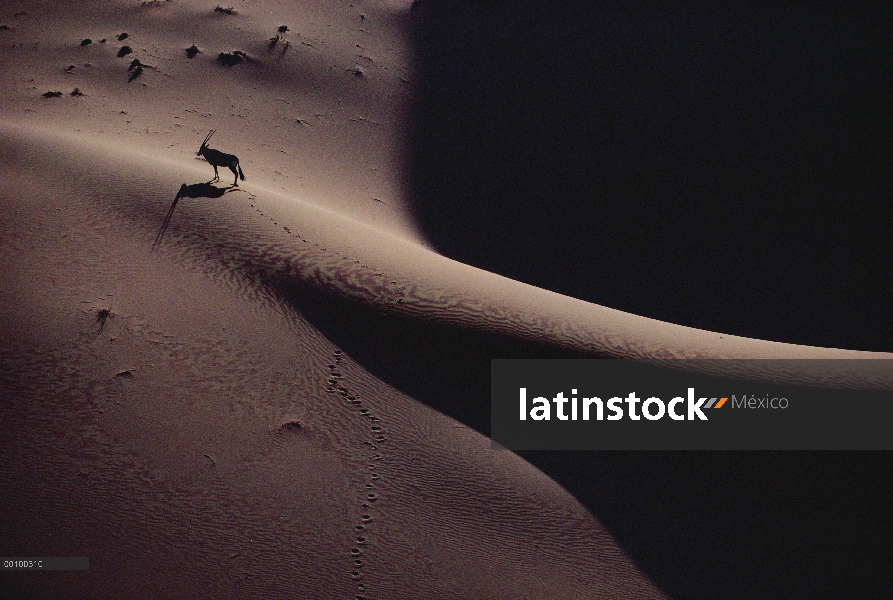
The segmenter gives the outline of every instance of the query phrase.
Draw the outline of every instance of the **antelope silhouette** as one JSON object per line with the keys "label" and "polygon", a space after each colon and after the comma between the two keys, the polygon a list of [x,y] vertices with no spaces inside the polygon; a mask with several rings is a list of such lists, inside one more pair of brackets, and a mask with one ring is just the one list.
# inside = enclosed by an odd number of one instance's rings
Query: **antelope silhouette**
{"label": "antelope silhouette", "polygon": [[207,144],[216,130],[211,130],[203,142],[196,156],[202,156],[214,167],[215,177],[208,183],[219,181],[218,166],[224,166],[229,168],[233,173],[235,177],[233,187],[238,187],[238,182],[239,178],[244,181],[245,177],[240,167],[238,158],[234,155],[228,154],[209,148]]}

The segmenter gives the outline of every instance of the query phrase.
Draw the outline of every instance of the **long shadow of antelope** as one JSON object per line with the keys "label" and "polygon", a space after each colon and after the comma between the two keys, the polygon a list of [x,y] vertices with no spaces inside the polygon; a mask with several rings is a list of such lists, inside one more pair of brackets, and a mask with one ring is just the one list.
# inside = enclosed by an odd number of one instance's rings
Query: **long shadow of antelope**
{"label": "long shadow of antelope", "polygon": [[176,207],[180,199],[184,197],[193,198],[219,198],[232,191],[240,191],[232,187],[223,188],[214,186],[209,183],[201,183],[189,185],[183,183],[176,195],[157,234],[152,246],[152,252],[159,246],[168,227]]}

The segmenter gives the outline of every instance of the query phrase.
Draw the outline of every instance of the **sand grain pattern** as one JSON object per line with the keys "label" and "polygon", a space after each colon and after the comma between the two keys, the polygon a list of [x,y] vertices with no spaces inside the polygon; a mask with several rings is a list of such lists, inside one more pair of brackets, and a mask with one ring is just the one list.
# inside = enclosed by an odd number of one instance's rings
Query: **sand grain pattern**
{"label": "sand grain pattern", "polygon": [[[645,319],[543,290],[446,259],[427,247],[401,191],[400,142],[411,97],[407,35],[412,3],[375,1],[356,8],[324,2],[239,4],[235,15],[213,14],[212,5],[185,2],[5,3],[0,9],[0,53],[17,68],[0,70],[0,146],[4,175],[0,182],[0,415],[7,433],[0,441],[4,519],[0,520],[0,550],[8,556],[89,556],[92,570],[85,573],[5,573],[3,586],[22,596],[58,597],[371,598],[660,598],[665,596],[634,565],[595,518],[565,490],[513,453],[492,451],[489,439],[386,384],[335,345],[289,299],[321,290],[388,314],[589,355],[637,358],[891,358],[889,354],[823,349],[739,338]],[[238,154],[252,177],[241,189],[215,197],[181,198],[158,236],[179,187],[205,182],[211,169],[194,158],[202,134],[215,127],[221,150]],[[268,40],[286,22],[290,52],[267,53]],[[837,382],[862,387],[891,387],[892,373]],[[243,49],[247,60],[229,67],[213,63],[217,53]],[[128,84],[127,67],[133,57],[156,66]],[[40,92],[77,86],[85,95],[43,99]],[[120,60],[114,38],[125,31],[134,55]],[[814,375],[789,371],[779,376],[802,381]],[[183,51],[193,44],[202,52],[189,59]]]}

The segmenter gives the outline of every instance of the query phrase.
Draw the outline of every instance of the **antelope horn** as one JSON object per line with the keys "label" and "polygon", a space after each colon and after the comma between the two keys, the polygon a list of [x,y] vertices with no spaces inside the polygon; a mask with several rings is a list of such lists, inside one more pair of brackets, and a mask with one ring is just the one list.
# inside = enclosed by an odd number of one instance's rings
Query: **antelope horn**
{"label": "antelope horn", "polygon": [[207,143],[216,131],[212,129],[206,137],[203,143],[203,145]]}

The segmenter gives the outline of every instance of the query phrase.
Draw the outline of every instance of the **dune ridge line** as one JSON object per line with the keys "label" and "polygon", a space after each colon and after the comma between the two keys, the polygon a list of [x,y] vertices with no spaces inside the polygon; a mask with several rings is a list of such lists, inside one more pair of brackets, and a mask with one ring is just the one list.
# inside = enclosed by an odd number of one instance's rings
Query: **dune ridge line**
{"label": "dune ridge line", "polygon": [[[239,268],[258,285],[312,285],[394,312],[445,324],[498,334],[598,356],[650,360],[691,359],[892,359],[893,354],[805,346],[739,337],[667,323],[579,300],[475,268],[442,256],[416,242],[376,228],[304,200],[250,185],[222,203],[184,206],[174,218],[200,232],[202,240],[170,241],[166,248],[179,252],[201,246],[206,258],[220,263],[220,248],[226,248],[226,265]],[[94,194],[105,211],[122,212],[147,234],[156,228],[181,182],[207,177],[206,169],[161,157],[147,156],[132,148],[120,148],[98,142],[88,146],[82,138],[1,122],[0,129],[9,147],[16,148],[19,160],[29,163],[23,153],[53,153],[52,162],[65,172],[66,184]],[[767,373],[770,380],[889,389],[893,384],[893,374],[837,373],[820,377],[792,366],[783,372]],[[722,370],[721,362],[711,368]]]}

